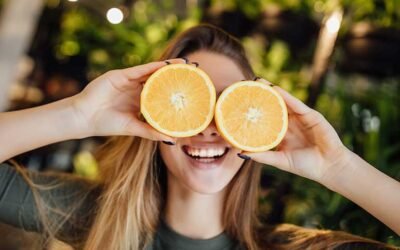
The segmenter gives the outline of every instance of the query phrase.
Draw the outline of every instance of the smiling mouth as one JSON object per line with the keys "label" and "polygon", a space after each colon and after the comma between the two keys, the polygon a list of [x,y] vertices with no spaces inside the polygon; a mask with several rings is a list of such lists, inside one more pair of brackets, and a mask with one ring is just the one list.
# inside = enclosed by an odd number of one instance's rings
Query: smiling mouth
{"label": "smiling mouth", "polygon": [[181,147],[183,151],[186,155],[195,160],[204,163],[209,163],[217,161],[221,159],[227,154],[230,149],[227,147],[210,147],[204,148],[192,147],[185,145]]}

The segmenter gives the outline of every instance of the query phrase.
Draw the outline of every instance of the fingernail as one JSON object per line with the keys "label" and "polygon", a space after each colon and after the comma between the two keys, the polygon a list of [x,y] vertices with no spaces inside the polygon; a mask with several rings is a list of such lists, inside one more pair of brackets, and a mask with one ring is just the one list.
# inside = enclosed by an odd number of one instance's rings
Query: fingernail
{"label": "fingernail", "polygon": [[171,61],[170,63],[167,59],[166,61],[164,61],[167,65],[171,64]]}
{"label": "fingernail", "polygon": [[253,80],[254,81],[258,81],[256,80],[261,79],[261,77],[256,76]]}
{"label": "fingernail", "polygon": [[170,141],[162,141],[164,144],[172,146],[173,145],[174,145],[176,144]]}
{"label": "fingernail", "polygon": [[189,62],[189,60],[185,57],[181,57],[185,62],[185,64],[188,64]]}
{"label": "fingernail", "polygon": [[193,64],[197,67],[199,66],[199,63],[195,62],[190,63]]}
{"label": "fingernail", "polygon": [[239,155],[237,156],[245,160],[251,160],[251,157],[250,157],[246,155],[244,155],[240,153],[236,154]]}

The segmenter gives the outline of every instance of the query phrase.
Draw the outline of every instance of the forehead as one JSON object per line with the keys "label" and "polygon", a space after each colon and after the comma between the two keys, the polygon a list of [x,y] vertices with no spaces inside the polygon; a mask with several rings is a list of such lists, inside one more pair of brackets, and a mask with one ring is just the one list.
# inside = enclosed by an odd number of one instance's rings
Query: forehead
{"label": "forehead", "polygon": [[240,81],[245,79],[243,74],[241,72],[240,68],[236,65],[234,61],[228,57],[223,55],[211,52],[205,51],[200,51],[192,53],[186,56],[190,62],[197,62],[200,68],[208,74],[215,86],[217,93],[218,94],[227,87],[233,83]]}

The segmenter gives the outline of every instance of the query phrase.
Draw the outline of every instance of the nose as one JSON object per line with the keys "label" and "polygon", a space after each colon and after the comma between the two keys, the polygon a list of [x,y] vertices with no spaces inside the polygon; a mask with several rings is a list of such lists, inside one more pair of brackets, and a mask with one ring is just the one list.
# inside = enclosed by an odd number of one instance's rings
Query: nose
{"label": "nose", "polygon": [[217,129],[214,119],[212,121],[207,128],[198,134],[200,136],[202,136],[206,138],[210,137],[211,138],[220,136],[220,135]]}

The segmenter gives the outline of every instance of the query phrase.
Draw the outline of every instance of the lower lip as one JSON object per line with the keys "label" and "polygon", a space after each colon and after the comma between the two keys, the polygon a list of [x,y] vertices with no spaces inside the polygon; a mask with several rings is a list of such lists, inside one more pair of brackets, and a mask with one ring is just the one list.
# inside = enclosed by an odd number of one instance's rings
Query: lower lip
{"label": "lower lip", "polygon": [[189,160],[192,166],[198,169],[206,170],[218,168],[221,165],[225,158],[228,153],[228,152],[221,157],[215,160],[213,160],[209,162],[202,162],[195,159],[185,154],[185,155]]}

